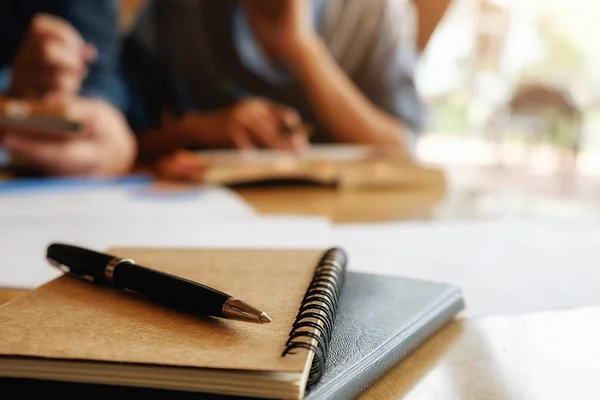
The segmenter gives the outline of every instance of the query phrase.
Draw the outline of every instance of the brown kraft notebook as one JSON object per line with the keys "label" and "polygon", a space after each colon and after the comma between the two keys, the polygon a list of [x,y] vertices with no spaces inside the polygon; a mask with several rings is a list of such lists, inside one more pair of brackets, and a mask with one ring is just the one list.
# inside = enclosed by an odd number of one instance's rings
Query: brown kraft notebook
{"label": "brown kraft notebook", "polygon": [[[271,323],[262,325],[180,313],[132,294],[63,276],[1,307],[0,376],[6,377],[144,387],[222,394],[274,398],[302,398],[307,388],[318,380],[322,370],[328,333],[325,325],[333,323],[335,311],[326,306],[317,307],[323,291],[329,292],[337,308],[337,297],[344,281],[345,265],[336,269],[322,263],[326,250],[242,250],[114,248],[106,251],[117,256],[134,258],[138,264],[205,284],[244,300],[268,313],[272,319]],[[325,317],[300,319],[299,311],[303,305],[307,313],[316,313]],[[317,329],[306,323],[302,328],[302,322],[317,322]],[[334,280],[323,279],[334,274]],[[282,355],[287,348],[290,354]]]}

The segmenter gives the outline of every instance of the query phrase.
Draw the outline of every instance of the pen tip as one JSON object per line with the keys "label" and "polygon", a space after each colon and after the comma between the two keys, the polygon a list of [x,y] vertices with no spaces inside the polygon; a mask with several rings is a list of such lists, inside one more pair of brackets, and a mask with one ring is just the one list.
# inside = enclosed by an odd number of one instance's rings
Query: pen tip
{"label": "pen tip", "polygon": [[255,323],[268,323],[272,321],[270,317],[265,312],[254,307],[238,299],[231,297],[223,304],[222,312],[225,318]]}
{"label": "pen tip", "polygon": [[259,319],[260,323],[268,323],[272,321],[272,320],[267,314],[263,312],[260,316]]}

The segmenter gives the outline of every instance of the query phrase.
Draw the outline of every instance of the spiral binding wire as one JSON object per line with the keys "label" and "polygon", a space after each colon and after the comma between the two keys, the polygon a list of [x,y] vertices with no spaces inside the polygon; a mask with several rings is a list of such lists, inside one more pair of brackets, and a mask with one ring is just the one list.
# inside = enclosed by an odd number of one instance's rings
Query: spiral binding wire
{"label": "spiral binding wire", "polygon": [[312,351],[314,355],[307,386],[309,388],[319,381],[323,374],[327,354],[337,310],[340,293],[344,284],[347,258],[343,249],[333,247],[325,252],[316,268],[311,282],[302,301],[291,330],[282,356],[293,354],[293,350],[300,348],[305,348]]}

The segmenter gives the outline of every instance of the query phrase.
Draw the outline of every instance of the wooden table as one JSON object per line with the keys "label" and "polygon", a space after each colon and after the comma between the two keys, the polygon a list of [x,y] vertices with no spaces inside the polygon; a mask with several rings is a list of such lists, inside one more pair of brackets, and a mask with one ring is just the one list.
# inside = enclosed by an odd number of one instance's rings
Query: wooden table
{"label": "wooden table", "polygon": [[[600,339],[600,307],[530,314],[501,316],[467,320],[460,318],[448,325],[362,395],[362,399],[441,399],[448,400],[535,399],[600,398]],[[261,213],[278,214],[305,214],[326,216],[337,222],[385,221],[394,220],[486,217],[486,209],[478,206],[478,199],[486,194],[488,189],[457,189],[451,186],[448,190],[437,188],[415,190],[362,192],[358,191],[340,191],[330,188],[301,187],[265,188],[245,188],[236,190]],[[0,304],[26,292],[0,290]],[[490,178],[482,180],[489,183]]]}
{"label": "wooden table", "polygon": [[269,190],[261,188],[250,188],[238,189],[237,192],[261,214],[293,214],[326,216],[336,223],[357,222],[368,222],[417,219],[436,219],[436,209],[443,201],[445,194],[443,188],[409,189],[404,191],[392,190],[363,191],[357,190],[338,190],[334,188],[318,187],[295,187],[291,186]]}
{"label": "wooden table", "polygon": [[363,399],[465,400],[560,399],[600,399],[600,382],[597,375],[600,370],[600,308],[593,308],[520,315],[489,317],[480,319],[466,320],[459,319],[448,325],[362,395]]}

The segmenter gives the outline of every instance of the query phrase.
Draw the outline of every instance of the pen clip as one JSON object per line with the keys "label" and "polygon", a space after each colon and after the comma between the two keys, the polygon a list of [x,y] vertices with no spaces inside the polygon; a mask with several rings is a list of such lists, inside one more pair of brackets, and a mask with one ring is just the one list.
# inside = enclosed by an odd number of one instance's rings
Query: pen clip
{"label": "pen clip", "polygon": [[52,265],[60,270],[65,274],[73,277],[76,278],[90,282],[94,282],[94,277],[86,274],[82,275],[80,275],[74,272],[71,268],[66,265],[65,265],[50,257],[47,257],[47,259],[51,265]]}

